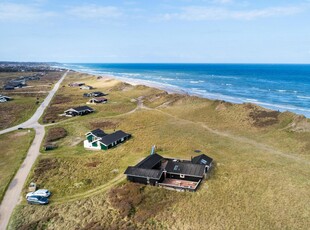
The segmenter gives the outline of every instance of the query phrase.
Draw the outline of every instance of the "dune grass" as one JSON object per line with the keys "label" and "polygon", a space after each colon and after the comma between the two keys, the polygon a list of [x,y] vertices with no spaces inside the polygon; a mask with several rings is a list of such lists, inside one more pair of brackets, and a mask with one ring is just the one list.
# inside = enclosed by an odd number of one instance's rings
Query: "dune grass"
{"label": "dune grass", "polygon": [[0,123],[0,130],[8,128],[21,123],[25,121],[31,117],[34,113],[38,107],[38,104],[36,104],[36,97],[34,96],[24,96],[16,95],[15,97],[14,95],[14,100],[4,103],[0,103],[0,114],[1,118]]}
{"label": "dune grass", "polygon": [[[0,73],[0,95],[5,95],[13,98],[13,100],[4,103],[0,103],[0,130],[8,128],[19,124],[29,119],[35,112],[39,105],[45,98],[53,85],[62,76],[63,72],[52,72],[48,73],[39,80],[27,81],[28,87],[12,90],[2,90],[2,86],[9,80],[15,79],[17,77],[31,75],[36,73],[30,73],[10,72],[8,73]],[[38,99],[39,103],[36,103]]]}
{"label": "dune grass", "polygon": [[26,155],[32,141],[34,137],[34,130],[22,130],[20,131],[16,131],[6,134],[0,135],[0,150],[1,148],[0,155],[0,204],[2,200],[6,190],[10,182],[19,168]]}
{"label": "dune grass", "polygon": [[[28,179],[36,181],[42,186],[52,190],[51,205],[44,207],[26,206],[25,201],[17,207],[12,217],[9,230],[23,227],[82,229],[100,228],[105,229],[271,229],[306,229],[310,224],[309,217],[310,187],[309,180],[310,172],[309,161],[310,131],[296,132],[290,128],[296,116],[292,114],[276,114],[248,104],[237,105],[182,95],[166,94],[159,90],[141,86],[129,86],[113,80],[99,79],[79,74],[80,79],[76,80],[77,74],[71,74],[67,81],[84,81],[102,91],[109,92],[110,101],[118,105],[119,110],[109,104],[97,106],[97,113],[81,117],[69,118],[51,127],[64,127],[67,131],[67,136],[57,141],[58,149],[46,152],[40,156]],[[162,156],[189,159],[197,154],[193,151],[198,149],[215,159],[216,164],[208,180],[204,181],[198,191],[194,193],[187,192],[181,193],[151,186],[129,187],[122,174],[128,165],[134,165],[149,154],[151,146],[155,144],[158,152]],[[105,151],[93,151],[85,150],[82,145],[86,132],[95,128],[101,128],[108,133],[118,129],[131,133],[133,138],[115,148]],[[82,93],[77,89],[64,87],[59,93],[62,97]],[[81,104],[84,99],[79,96],[72,100],[70,105]],[[138,101],[142,99],[147,108],[137,107]],[[138,197],[123,196],[127,192]],[[129,205],[129,209],[122,210],[122,205]]]}

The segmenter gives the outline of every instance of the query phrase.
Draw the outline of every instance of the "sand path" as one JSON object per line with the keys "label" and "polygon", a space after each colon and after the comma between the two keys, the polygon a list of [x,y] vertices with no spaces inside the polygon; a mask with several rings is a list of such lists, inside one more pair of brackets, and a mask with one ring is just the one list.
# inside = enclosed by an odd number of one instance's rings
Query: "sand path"
{"label": "sand path", "polygon": [[45,127],[38,123],[39,119],[57,91],[61,83],[64,79],[69,71],[67,71],[55,85],[43,102],[39,107],[31,118],[25,122],[19,125],[0,131],[0,135],[6,133],[16,130],[20,127],[27,128],[33,128],[35,131],[35,137],[29,149],[26,157],[24,161],[11,182],[5,194],[2,202],[0,206],[0,229],[2,230],[6,229],[11,215],[16,205],[20,202],[22,189],[29,173],[35,161],[40,153],[40,147],[44,137],[45,132],[44,128]]}

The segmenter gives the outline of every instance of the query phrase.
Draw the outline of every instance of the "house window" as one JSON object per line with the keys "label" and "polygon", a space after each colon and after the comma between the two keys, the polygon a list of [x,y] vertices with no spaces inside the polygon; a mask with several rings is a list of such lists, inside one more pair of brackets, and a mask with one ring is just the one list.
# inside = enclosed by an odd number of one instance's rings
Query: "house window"
{"label": "house window", "polygon": [[185,178],[185,175],[184,174],[180,174],[180,178]]}

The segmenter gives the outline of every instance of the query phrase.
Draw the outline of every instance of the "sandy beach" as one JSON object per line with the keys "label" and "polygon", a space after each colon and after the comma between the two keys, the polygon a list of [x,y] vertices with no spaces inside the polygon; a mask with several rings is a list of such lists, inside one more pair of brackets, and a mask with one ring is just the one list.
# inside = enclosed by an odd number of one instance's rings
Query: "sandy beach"
{"label": "sandy beach", "polygon": [[[128,83],[145,85],[164,90],[170,93],[177,93],[197,96],[214,100],[221,100],[233,103],[253,103],[272,110],[284,112],[288,111],[303,115],[310,118],[309,99],[308,91],[309,85],[307,76],[308,66],[292,66],[288,65],[284,67],[280,65],[202,65],[204,64],[196,65],[181,65],[171,64],[167,65],[161,64],[156,65],[154,64],[110,64],[90,63],[88,64],[72,64],[65,67],[72,68],[77,71],[98,76],[108,76]],[[286,75],[285,69],[288,69],[290,74]],[[299,79],[304,79],[303,84]],[[295,79],[293,82],[289,79]]]}

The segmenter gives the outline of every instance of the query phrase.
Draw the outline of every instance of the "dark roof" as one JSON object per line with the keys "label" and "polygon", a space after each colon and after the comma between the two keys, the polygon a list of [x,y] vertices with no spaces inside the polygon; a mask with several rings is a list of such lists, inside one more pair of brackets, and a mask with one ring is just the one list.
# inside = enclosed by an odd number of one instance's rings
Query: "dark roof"
{"label": "dark roof", "polygon": [[99,91],[91,92],[94,94],[103,94],[101,95],[105,94]]}
{"label": "dark roof", "polygon": [[107,135],[105,132],[100,129],[96,129],[90,132],[91,133],[95,136],[98,137],[103,137]]}
{"label": "dark roof", "polygon": [[14,89],[15,87],[11,85],[6,85],[5,84],[4,89]]}
{"label": "dark roof", "polygon": [[129,136],[131,135],[129,134],[128,134],[120,130],[116,131],[115,133],[109,134],[103,137],[102,138],[100,141],[101,142],[105,145],[107,146],[121,139],[122,138]]}
{"label": "dark roof", "polygon": [[213,159],[210,157],[204,154],[202,154],[197,156],[193,158],[192,159],[192,163],[197,164],[206,165],[210,165],[212,163]]}
{"label": "dark roof", "polygon": [[163,172],[162,168],[161,170],[150,169],[140,168],[129,166],[124,173],[124,174],[132,176],[147,178],[158,179],[156,180],[160,179],[161,176]]}
{"label": "dark roof", "polygon": [[150,155],[136,165],[135,167],[143,168],[147,169],[151,169],[158,163],[163,159],[163,157],[156,153],[155,153],[151,155]]}
{"label": "dark roof", "polygon": [[183,174],[191,176],[199,177],[203,177],[205,171],[205,167],[202,165],[190,163],[181,162],[177,162],[170,160],[169,160],[167,164],[165,169],[168,173]]}
{"label": "dark roof", "polygon": [[86,110],[95,111],[93,109],[88,106],[81,106],[77,107],[71,109],[78,111],[76,112],[81,112]]}
{"label": "dark roof", "polygon": [[9,84],[25,84],[25,80],[23,79],[17,79],[9,81]]}
{"label": "dark roof", "polygon": [[20,82],[9,82],[6,86],[17,87],[24,86],[26,85]]}

